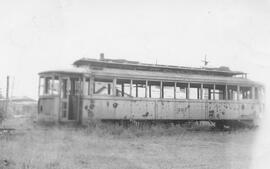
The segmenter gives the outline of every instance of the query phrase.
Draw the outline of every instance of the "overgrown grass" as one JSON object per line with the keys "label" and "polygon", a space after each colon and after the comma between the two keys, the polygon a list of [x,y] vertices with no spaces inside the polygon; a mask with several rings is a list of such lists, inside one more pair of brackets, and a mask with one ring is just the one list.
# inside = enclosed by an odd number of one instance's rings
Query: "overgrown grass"
{"label": "overgrown grass", "polygon": [[[126,127],[112,124],[95,122],[95,125],[90,125],[86,127],[75,125],[59,125],[52,123],[33,123],[25,118],[25,123],[18,121],[21,119],[16,119],[12,124],[19,124],[15,133],[10,135],[0,137],[0,168],[7,169],[45,169],[84,169],[88,168],[109,169],[113,168],[126,169],[142,169],[151,168],[155,169],[200,168],[247,168],[250,161],[250,152],[249,147],[252,147],[253,132],[248,131],[231,134],[227,132],[212,132],[207,126],[196,124],[183,126],[177,125],[165,125],[165,124],[149,126],[132,126]],[[215,159],[214,163],[211,159]],[[231,166],[232,162],[234,166]]]}
{"label": "overgrown grass", "polygon": [[229,133],[227,134],[235,133],[239,133],[247,131],[256,130],[256,128],[251,129],[249,128],[240,128],[232,130],[221,130],[216,128],[206,123],[193,123],[175,124],[177,125],[171,124],[167,124],[163,123],[159,124],[151,125],[148,124],[140,125],[139,126],[131,124],[127,126],[116,123],[107,123],[99,121],[95,121],[91,124],[87,126],[83,126],[79,124],[75,123],[61,123],[61,124],[53,122],[39,121],[35,123],[35,127],[46,129],[65,129],[79,131],[84,133],[87,135],[92,135],[100,137],[128,138],[144,137],[175,136],[180,136],[186,133],[195,133],[193,132],[202,133],[207,132],[214,133]]}
{"label": "overgrown grass", "polygon": [[109,123],[95,122],[95,125],[90,125],[84,130],[89,134],[93,134],[99,136],[111,136],[123,138],[143,137],[144,136],[150,137],[153,136],[173,136],[182,135],[186,132],[205,131],[210,131],[210,126],[208,125],[200,125],[196,123],[185,125],[162,124],[150,125],[147,124],[138,126],[134,125],[129,125],[128,127],[123,125],[113,124]]}

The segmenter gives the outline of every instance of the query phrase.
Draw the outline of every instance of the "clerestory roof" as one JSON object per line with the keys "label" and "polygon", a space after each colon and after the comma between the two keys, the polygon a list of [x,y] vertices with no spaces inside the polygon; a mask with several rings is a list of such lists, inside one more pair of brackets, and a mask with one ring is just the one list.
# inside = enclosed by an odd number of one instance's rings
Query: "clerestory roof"
{"label": "clerestory roof", "polygon": [[123,69],[134,70],[154,71],[165,72],[173,72],[177,73],[177,72],[181,73],[200,74],[216,75],[221,76],[228,76],[241,75],[246,73],[239,71],[232,71],[227,67],[210,68],[204,67],[198,68],[194,67],[176,66],[170,65],[152,64],[142,63],[135,61],[130,61],[123,59],[96,59],[86,58],[82,58],[72,63],[77,67],[87,66],[92,67],[99,67]]}

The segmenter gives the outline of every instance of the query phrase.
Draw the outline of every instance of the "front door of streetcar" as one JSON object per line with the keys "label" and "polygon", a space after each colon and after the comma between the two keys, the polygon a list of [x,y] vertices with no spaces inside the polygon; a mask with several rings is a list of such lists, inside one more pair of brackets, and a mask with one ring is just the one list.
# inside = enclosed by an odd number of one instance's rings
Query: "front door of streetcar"
{"label": "front door of streetcar", "polygon": [[79,105],[79,99],[80,87],[80,83],[79,78],[74,78],[64,77],[66,78],[61,78],[61,88],[60,103],[61,101],[60,113],[61,121],[75,121],[78,119]]}

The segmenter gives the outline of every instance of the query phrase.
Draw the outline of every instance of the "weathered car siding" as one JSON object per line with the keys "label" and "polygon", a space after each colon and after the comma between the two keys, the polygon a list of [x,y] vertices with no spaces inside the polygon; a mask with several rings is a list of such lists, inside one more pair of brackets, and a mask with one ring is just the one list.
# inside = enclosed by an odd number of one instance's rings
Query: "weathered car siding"
{"label": "weathered car siding", "polygon": [[84,98],[82,101],[83,108],[82,113],[83,120],[91,118],[98,119],[113,119],[117,120],[122,119],[150,120],[154,119],[165,120],[222,120],[224,119],[229,120],[254,119],[258,114],[262,112],[262,105],[257,101],[219,101],[197,100],[174,100],[152,99],[142,98],[144,99],[134,98],[125,98],[113,97],[109,98],[101,97],[93,97],[91,98]]}
{"label": "weathered car siding", "polygon": [[54,121],[58,121],[59,119],[59,104],[60,100],[59,97],[55,96],[45,96],[41,98],[39,98],[38,107],[38,116],[39,120]]}

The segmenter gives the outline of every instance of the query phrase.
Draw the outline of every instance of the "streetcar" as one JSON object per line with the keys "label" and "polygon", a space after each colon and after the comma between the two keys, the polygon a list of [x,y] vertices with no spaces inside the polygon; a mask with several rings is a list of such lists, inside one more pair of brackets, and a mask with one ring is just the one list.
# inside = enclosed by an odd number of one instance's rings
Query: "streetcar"
{"label": "streetcar", "polygon": [[263,98],[265,93],[263,85],[248,79],[246,73],[239,71],[233,71],[226,67],[211,68],[207,67],[199,67],[201,68],[142,63],[135,61],[130,61],[123,59],[106,59],[102,53],[99,59],[84,58],[74,61],[72,69],[58,70],[52,70],[44,71],[39,73],[39,82],[38,119],[59,122],[76,122],[82,124],[86,124],[93,120],[110,121],[122,121],[167,122],[178,123],[189,121],[208,121],[216,125],[220,125],[238,122],[253,124],[260,118],[264,110]]}

